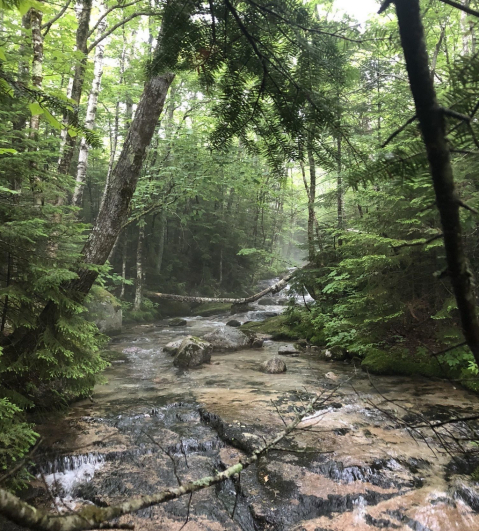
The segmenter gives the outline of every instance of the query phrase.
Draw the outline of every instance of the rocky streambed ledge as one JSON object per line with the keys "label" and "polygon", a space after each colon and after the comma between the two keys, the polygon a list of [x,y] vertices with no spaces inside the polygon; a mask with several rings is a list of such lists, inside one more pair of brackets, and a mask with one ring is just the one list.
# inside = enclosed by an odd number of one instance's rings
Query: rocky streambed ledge
{"label": "rocky streambed ledge", "polygon": [[[117,523],[135,524],[137,530],[279,530],[310,531],[400,529],[428,530],[479,530],[479,487],[468,475],[477,465],[474,459],[448,454],[427,428],[411,432],[404,423],[417,424],[414,415],[420,414],[433,423],[443,420],[446,410],[464,418],[478,411],[479,397],[444,381],[368,375],[350,363],[320,360],[315,351],[305,350],[280,356],[287,366],[286,373],[266,374],[260,365],[291,347],[291,343],[266,340],[261,348],[244,348],[234,351],[212,351],[210,362],[190,370],[175,366],[164,346],[188,334],[201,338],[225,325],[220,320],[188,318],[184,327],[170,326],[168,322],[132,327],[112,341],[110,353],[112,364],[106,374],[108,382],[96,388],[92,401],[79,402],[63,417],[38,419],[45,452],[39,452],[31,486],[24,496],[30,503],[63,512],[91,503],[106,505],[215,473],[229,466],[284,428],[285,424],[304,409],[311,397],[321,393],[323,397],[314,413],[305,418],[299,428],[254,465],[233,480],[183,498],[124,517]],[[1,530],[18,531],[19,527],[1,521]]]}

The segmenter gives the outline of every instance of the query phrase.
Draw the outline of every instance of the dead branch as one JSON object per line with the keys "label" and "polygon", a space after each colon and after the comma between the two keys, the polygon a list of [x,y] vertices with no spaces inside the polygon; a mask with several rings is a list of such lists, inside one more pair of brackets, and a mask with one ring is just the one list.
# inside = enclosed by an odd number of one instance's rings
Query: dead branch
{"label": "dead branch", "polygon": [[390,135],[387,139],[381,146],[381,148],[383,148],[387,146],[391,141],[403,131],[407,128],[407,126],[411,124],[417,119],[417,115],[415,115],[410,118],[400,127]]}
{"label": "dead branch", "polygon": [[[122,516],[178,498],[186,494],[190,494],[210,487],[233,477],[258,461],[260,457],[272,449],[285,437],[295,430],[305,417],[312,413],[319,402],[323,403],[329,399],[331,392],[322,401],[323,393],[316,394],[302,414],[298,415],[274,438],[266,442],[248,456],[220,473],[209,477],[204,477],[196,481],[185,483],[181,486],[163,490],[153,495],[131,498],[120,504],[108,507],[88,506],[75,513],[63,515],[53,515],[35,508],[4,489],[0,489],[0,514],[15,523],[27,528],[37,531],[80,531],[104,528],[106,522]],[[333,392],[337,391],[338,385]]]}

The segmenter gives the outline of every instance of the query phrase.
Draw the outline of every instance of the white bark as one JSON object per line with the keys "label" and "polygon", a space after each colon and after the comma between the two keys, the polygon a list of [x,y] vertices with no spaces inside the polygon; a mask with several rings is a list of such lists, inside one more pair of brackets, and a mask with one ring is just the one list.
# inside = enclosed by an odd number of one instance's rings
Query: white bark
{"label": "white bark", "polygon": [[[103,70],[103,60],[106,41],[104,39],[96,48],[94,60],[94,78],[88,100],[85,127],[90,130],[94,129],[100,89]],[[88,162],[89,146],[85,138],[82,138],[80,146],[75,188],[72,199],[72,205],[77,206],[81,206]],[[99,34],[103,33],[106,24],[100,24],[98,29]]]}

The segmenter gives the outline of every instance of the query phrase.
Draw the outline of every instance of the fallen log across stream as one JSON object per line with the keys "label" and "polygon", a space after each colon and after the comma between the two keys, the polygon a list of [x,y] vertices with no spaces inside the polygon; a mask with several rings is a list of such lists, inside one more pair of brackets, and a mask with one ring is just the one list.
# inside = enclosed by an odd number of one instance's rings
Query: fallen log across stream
{"label": "fallen log across stream", "polygon": [[300,271],[307,269],[312,264],[309,263],[291,272],[272,285],[262,291],[245,298],[212,298],[169,294],[147,291],[145,294],[149,297],[179,301],[179,302],[198,303],[218,303],[241,304],[246,304],[254,302],[266,295],[277,293],[284,289],[292,278]]}

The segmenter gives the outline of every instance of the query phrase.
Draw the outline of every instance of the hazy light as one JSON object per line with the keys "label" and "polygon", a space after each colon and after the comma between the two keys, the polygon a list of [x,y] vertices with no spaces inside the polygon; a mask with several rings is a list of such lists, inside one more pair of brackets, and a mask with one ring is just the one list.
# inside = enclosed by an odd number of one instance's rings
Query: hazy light
{"label": "hazy light", "polygon": [[334,8],[340,12],[346,13],[357,20],[361,23],[364,23],[365,21],[379,10],[380,4],[377,0],[335,0],[334,4]]}

